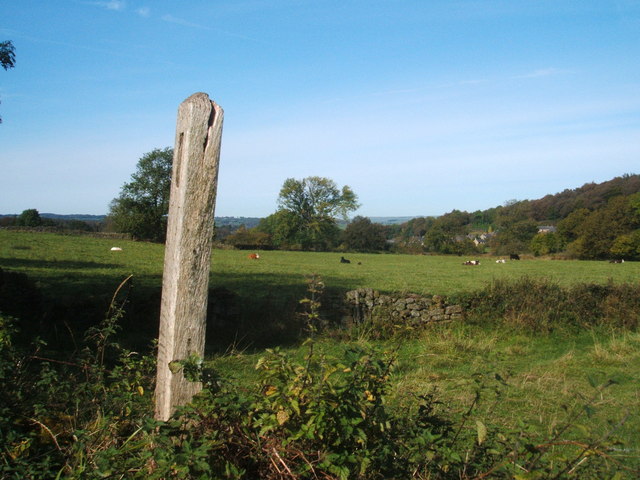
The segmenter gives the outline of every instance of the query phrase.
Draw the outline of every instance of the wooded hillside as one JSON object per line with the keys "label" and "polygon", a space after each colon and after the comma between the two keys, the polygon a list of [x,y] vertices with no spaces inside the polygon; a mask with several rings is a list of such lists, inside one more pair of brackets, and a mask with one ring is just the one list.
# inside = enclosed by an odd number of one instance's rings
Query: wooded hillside
{"label": "wooded hillside", "polygon": [[439,217],[414,218],[398,228],[397,244],[399,248],[426,252],[467,254],[489,252],[498,255],[505,255],[518,252],[530,252],[536,255],[565,253],[569,256],[586,259],[636,259],[640,258],[640,175],[627,174],[599,184],[589,183],[574,189],[570,189],[535,200],[512,201],[497,207],[472,213],[454,210]]}

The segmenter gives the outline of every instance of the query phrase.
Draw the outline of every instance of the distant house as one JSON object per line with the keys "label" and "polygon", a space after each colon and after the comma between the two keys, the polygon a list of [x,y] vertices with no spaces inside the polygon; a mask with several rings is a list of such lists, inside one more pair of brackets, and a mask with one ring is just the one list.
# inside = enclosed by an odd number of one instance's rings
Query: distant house
{"label": "distant house", "polygon": [[475,234],[471,234],[467,236],[469,237],[476,246],[477,247],[482,245],[486,245],[490,239],[494,236],[495,236],[495,233],[483,232],[485,233]]}
{"label": "distant house", "polygon": [[549,225],[545,226],[539,226],[538,229],[538,233],[555,233],[557,229],[555,226],[552,226]]}

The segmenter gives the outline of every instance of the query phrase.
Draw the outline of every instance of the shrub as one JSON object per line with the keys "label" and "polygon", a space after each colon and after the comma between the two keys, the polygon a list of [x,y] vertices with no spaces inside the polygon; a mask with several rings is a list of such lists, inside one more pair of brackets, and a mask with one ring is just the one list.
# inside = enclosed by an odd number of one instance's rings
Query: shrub
{"label": "shrub", "polygon": [[457,299],[466,306],[470,321],[499,322],[537,332],[548,332],[559,329],[587,328],[597,326],[636,329],[640,321],[640,285],[608,283],[604,285],[594,284],[579,284],[568,287],[562,287],[555,282],[523,277],[517,280],[495,280],[483,288],[471,293],[460,295]]}
{"label": "shrub", "polygon": [[151,406],[153,359],[124,350],[111,341],[122,311],[114,302],[109,314],[99,326],[89,330],[80,349],[70,355],[44,355],[46,344],[38,339],[28,348],[12,342],[17,333],[16,320],[0,313],[0,443],[3,447],[0,465],[0,478],[19,479],[68,478],[91,478],[88,472],[96,472],[96,462],[105,451],[122,448],[127,442],[128,436],[142,426]]}

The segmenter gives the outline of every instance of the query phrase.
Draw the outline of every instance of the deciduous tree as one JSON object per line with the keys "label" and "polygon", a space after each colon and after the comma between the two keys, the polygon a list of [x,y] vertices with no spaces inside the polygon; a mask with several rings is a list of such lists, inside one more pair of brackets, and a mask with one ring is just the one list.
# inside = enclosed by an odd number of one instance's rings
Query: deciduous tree
{"label": "deciduous tree", "polygon": [[530,245],[530,250],[537,256],[545,255],[559,252],[563,250],[564,244],[560,236],[552,232],[547,233],[537,233],[532,239]]}
{"label": "deciduous tree", "polygon": [[523,220],[504,224],[490,242],[492,252],[497,255],[505,255],[519,252],[528,251],[530,246],[531,241],[536,234],[538,230],[536,222],[532,220]]}
{"label": "deciduous tree", "polygon": [[156,149],[144,155],[138,162],[136,171],[131,177],[131,181],[123,185],[119,196],[111,202],[110,207],[109,220],[115,230],[124,233],[128,233],[135,239],[160,242],[164,241],[166,234],[167,220],[166,216],[168,212],[173,152],[172,148]]}
{"label": "deciduous tree", "polygon": [[357,202],[357,197],[348,185],[339,189],[333,180],[323,177],[311,176],[300,180],[290,178],[285,181],[279,195],[278,202],[280,208],[290,211],[307,222],[319,217],[333,218],[338,217],[346,218],[349,212],[356,210],[359,206]]}
{"label": "deciduous tree", "polygon": [[[0,43],[0,64],[6,71],[10,68],[14,68],[15,64],[15,48],[11,41],[4,41]],[[2,120],[0,116],[0,123],[2,123]]]}
{"label": "deciduous tree", "polygon": [[6,70],[10,68],[14,68],[15,64],[15,48],[11,41],[4,41],[0,43],[0,65]]}
{"label": "deciduous tree", "polygon": [[640,259],[640,229],[639,229],[632,232],[618,236],[614,241],[611,247],[610,252],[612,257],[630,260],[636,260]]}
{"label": "deciduous tree", "polygon": [[[589,213],[574,229],[578,237],[568,246],[569,252],[583,259],[605,259],[620,254],[625,245],[629,245],[629,239],[624,236],[629,234],[640,227],[640,215],[636,203],[640,197],[639,193],[631,196],[617,196],[610,199],[605,207]],[[621,236],[623,237],[616,245],[616,239]]]}
{"label": "deciduous tree", "polygon": [[36,227],[41,226],[43,222],[37,209],[27,209],[22,212],[17,218],[15,224],[19,226]]}
{"label": "deciduous tree", "polygon": [[[337,243],[339,236],[339,230],[336,223],[336,217],[346,218],[348,213],[355,210],[359,207],[356,195],[349,186],[344,186],[340,190],[334,181],[323,177],[313,176],[298,180],[290,178],[285,181],[281,189],[278,200],[279,212],[284,212],[271,219],[271,226],[273,231],[278,231],[284,243],[291,245],[298,245],[304,249],[324,250],[333,246]],[[280,222],[287,222],[284,228]],[[271,231],[272,236],[276,237]]]}
{"label": "deciduous tree", "polygon": [[383,225],[374,223],[368,218],[357,216],[348,224],[343,233],[343,241],[346,248],[350,250],[363,251],[380,251],[385,249],[386,243],[385,227]]}

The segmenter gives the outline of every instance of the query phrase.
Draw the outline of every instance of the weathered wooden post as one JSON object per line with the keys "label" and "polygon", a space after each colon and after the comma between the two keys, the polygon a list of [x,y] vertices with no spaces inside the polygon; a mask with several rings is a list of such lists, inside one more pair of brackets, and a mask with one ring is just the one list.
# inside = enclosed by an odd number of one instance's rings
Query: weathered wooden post
{"label": "weathered wooden post", "polygon": [[204,356],[208,288],[214,223],[214,214],[223,119],[223,110],[204,93],[194,93],[179,106],[177,120],[164,265],[158,349],[157,380],[155,395],[155,418],[161,420],[167,420],[178,406],[189,402],[194,395],[201,390],[202,384],[186,381],[181,369],[172,368],[176,361],[184,360],[194,354],[200,357]]}

